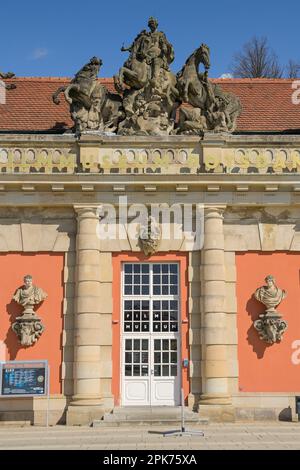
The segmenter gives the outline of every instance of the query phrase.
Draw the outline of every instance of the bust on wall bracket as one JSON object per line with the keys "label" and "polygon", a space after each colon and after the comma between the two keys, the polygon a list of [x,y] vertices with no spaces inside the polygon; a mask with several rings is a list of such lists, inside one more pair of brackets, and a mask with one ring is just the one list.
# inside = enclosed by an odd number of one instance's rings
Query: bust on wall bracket
{"label": "bust on wall bracket", "polygon": [[12,329],[17,335],[22,346],[32,346],[40,337],[45,329],[40,319],[36,314],[34,310],[34,306],[39,304],[47,298],[47,294],[40,288],[32,284],[32,276],[27,274],[24,278],[24,285],[17,289],[13,297],[14,300],[24,308],[22,315],[16,318],[16,322],[12,323]]}
{"label": "bust on wall bracket", "polygon": [[268,275],[265,279],[267,285],[261,287],[256,290],[254,294],[255,298],[266,306],[265,312],[259,315],[259,319],[254,322],[254,328],[258,331],[260,339],[269,344],[281,341],[282,337],[288,326],[287,322],[283,320],[281,314],[275,309],[287,295],[286,291],[277,287],[275,283],[275,279],[272,275]]}

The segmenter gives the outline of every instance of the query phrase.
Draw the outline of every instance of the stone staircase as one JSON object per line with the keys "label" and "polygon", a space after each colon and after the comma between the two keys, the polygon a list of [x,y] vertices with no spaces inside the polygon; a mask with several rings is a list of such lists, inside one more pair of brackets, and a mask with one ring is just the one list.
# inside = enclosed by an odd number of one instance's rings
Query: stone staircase
{"label": "stone staircase", "polygon": [[[181,406],[173,407],[168,407],[164,406],[158,407],[142,407],[136,406],[134,407],[117,407],[110,413],[106,413],[101,420],[94,420],[92,424],[93,427],[105,427],[139,425],[174,425],[179,426],[181,423]],[[184,407],[184,420],[186,425],[208,424],[208,419],[200,417],[198,413],[191,411],[188,407]]]}

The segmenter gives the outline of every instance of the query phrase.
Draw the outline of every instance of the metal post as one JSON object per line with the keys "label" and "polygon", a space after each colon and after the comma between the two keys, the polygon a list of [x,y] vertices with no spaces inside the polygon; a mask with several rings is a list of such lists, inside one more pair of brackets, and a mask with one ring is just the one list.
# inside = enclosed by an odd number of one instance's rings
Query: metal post
{"label": "metal post", "polygon": [[184,392],[182,387],[181,390],[181,431],[184,432],[185,432],[184,414]]}
{"label": "metal post", "polygon": [[47,401],[46,418],[46,426],[48,429],[49,425],[49,414],[50,396],[50,365],[48,365],[47,376]]}
{"label": "metal post", "polygon": [[185,429],[184,408],[184,391],[182,387],[181,392],[181,430],[174,430],[162,432],[162,433],[164,437],[171,436],[189,436],[193,435],[204,436],[204,432],[195,430],[189,431]]}

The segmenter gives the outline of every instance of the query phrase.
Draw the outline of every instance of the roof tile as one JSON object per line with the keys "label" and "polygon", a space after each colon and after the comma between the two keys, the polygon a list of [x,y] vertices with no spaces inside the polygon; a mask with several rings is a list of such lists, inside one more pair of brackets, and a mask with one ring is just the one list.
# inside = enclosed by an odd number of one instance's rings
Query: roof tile
{"label": "roof tile", "polygon": [[[294,90],[292,86],[294,80],[288,79],[212,79],[213,82],[221,85],[224,91],[232,92],[240,98],[242,106],[242,113],[238,120],[237,132],[282,132],[286,131],[295,132],[300,132],[300,105],[293,104],[292,97]],[[52,95],[60,86],[67,85],[71,79],[66,77],[18,77],[5,81],[9,83],[16,83],[16,89],[7,91],[6,96],[7,104],[0,104],[0,131],[33,132],[60,132],[73,126],[69,111],[69,106],[62,97],[59,107],[52,102]],[[110,92],[115,92],[112,78],[101,78],[100,80]]]}

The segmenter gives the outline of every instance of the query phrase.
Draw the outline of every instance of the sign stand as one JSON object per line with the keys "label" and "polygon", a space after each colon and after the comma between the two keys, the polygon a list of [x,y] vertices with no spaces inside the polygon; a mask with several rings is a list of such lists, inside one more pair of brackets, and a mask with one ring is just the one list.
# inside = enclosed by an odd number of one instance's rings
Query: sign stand
{"label": "sign stand", "polygon": [[46,418],[46,426],[48,429],[49,425],[49,417],[50,399],[50,367],[48,364],[47,381],[47,401]]}
{"label": "sign stand", "polygon": [[165,431],[162,433],[164,437],[173,436],[181,436],[179,437],[186,436],[191,436],[193,435],[204,436],[204,432],[203,431],[191,430],[187,430],[185,429],[184,410],[184,392],[182,387],[181,389],[181,429],[179,430],[175,430]]}

